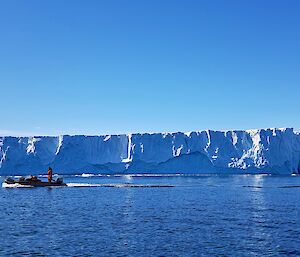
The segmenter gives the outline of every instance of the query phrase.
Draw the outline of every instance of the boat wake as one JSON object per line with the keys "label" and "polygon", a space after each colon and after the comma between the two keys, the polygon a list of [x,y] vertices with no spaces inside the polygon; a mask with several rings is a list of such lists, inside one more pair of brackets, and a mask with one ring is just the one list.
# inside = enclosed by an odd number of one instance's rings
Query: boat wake
{"label": "boat wake", "polygon": [[[143,184],[102,184],[82,183],[67,183],[66,186],[62,186],[65,187],[101,187],[120,188],[160,188],[173,187],[175,186],[169,185],[163,185]],[[34,186],[28,185],[22,185],[17,183],[15,184],[10,184],[3,182],[2,185],[3,188],[35,188]],[[47,186],[49,189],[49,187],[54,188],[61,188],[60,186],[50,187],[52,186]]]}
{"label": "boat wake", "polygon": [[23,185],[15,183],[16,184],[10,184],[3,182],[2,185],[3,188],[33,188],[33,186],[29,185]]}
{"label": "boat wake", "polygon": [[144,173],[138,174],[140,173],[126,174],[99,174],[87,173],[83,173],[81,174],[71,175],[71,176],[88,178],[91,177],[196,177],[203,177],[212,176],[216,176],[219,174],[209,174],[211,173],[203,174],[195,174],[191,173],[187,174],[177,173],[169,173],[171,174],[165,173],[149,173],[151,174]]}
{"label": "boat wake", "polygon": [[67,183],[67,186],[70,187],[106,187],[123,188],[160,188],[169,187],[173,187],[175,186],[169,185],[162,185],[144,184],[101,184],[83,183]]}

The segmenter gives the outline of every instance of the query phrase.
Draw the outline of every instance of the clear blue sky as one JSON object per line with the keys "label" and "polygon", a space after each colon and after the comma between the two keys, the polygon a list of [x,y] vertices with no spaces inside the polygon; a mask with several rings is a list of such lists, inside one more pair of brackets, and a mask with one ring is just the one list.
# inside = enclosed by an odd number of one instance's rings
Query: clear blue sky
{"label": "clear blue sky", "polygon": [[185,131],[209,129],[223,130],[274,127],[293,127],[298,130],[300,126],[299,110],[300,84],[300,1],[266,0],[248,1],[212,0],[178,1],[170,0],[102,1],[20,0],[0,1],[0,77],[1,111],[0,134],[95,134],[141,132]]}

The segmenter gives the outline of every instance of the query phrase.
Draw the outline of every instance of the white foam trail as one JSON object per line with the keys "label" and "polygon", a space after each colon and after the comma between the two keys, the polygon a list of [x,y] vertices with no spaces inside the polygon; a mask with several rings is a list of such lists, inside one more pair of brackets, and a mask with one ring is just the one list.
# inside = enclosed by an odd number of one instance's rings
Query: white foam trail
{"label": "white foam trail", "polygon": [[67,183],[67,186],[70,187],[106,187],[123,188],[142,188],[165,187],[172,187],[174,186],[168,185],[156,185],[138,184],[100,184],[82,183]]}
{"label": "white foam trail", "polygon": [[82,183],[67,183],[67,186],[70,187],[94,187],[101,186],[100,184],[96,184]]}
{"label": "white foam trail", "polygon": [[[169,187],[173,187],[175,186],[169,185],[165,185],[141,184],[101,184],[83,183],[67,183],[67,187],[104,187],[123,188],[158,188]],[[3,182],[2,185],[3,188],[34,188],[34,186],[26,185],[21,185],[17,183],[13,184],[10,184]],[[59,186],[53,186],[55,187],[50,187],[53,188],[62,188]]]}
{"label": "white foam trail", "polygon": [[33,188],[33,186],[27,185],[21,185],[17,183],[15,184],[10,184],[3,182],[2,185],[3,188]]}
{"label": "white foam trail", "polygon": [[216,175],[217,177],[217,174],[181,174],[177,173],[173,174],[165,174],[167,173],[159,174],[119,174],[95,174],[87,173],[84,173],[75,175],[72,176],[79,177],[124,177],[124,178],[129,180],[133,178],[134,177],[169,177],[186,176],[188,177],[193,176],[212,176]]}

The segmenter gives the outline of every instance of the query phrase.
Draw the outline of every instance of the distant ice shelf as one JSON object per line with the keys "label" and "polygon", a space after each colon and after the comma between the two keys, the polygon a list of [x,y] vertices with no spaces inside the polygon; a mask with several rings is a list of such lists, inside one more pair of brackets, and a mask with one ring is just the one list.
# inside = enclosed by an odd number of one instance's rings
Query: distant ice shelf
{"label": "distant ice shelf", "polygon": [[281,129],[261,129],[241,131],[215,131],[209,130],[184,133],[180,132],[174,133],[152,133],[117,135],[85,136],[81,135],[71,136],[67,135],[54,137],[47,136],[27,137],[14,137],[8,136],[0,137],[0,175],[20,174],[39,174],[44,171],[50,166],[57,172],[64,174],[92,173],[119,174],[164,173],[168,174],[177,173],[188,174],[211,173],[239,174],[250,173],[257,174],[261,173],[278,174],[287,174],[300,173],[300,134],[291,128],[283,128]]}

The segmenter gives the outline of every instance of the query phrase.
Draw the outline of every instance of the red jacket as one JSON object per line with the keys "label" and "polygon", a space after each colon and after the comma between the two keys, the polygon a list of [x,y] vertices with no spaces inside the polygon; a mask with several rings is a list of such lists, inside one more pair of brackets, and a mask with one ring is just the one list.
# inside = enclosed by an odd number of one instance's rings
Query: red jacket
{"label": "red jacket", "polygon": [[48,172],[48,180],[52,180],[52,174],[53,176],[52,171],[52,170],[49,169]]}

